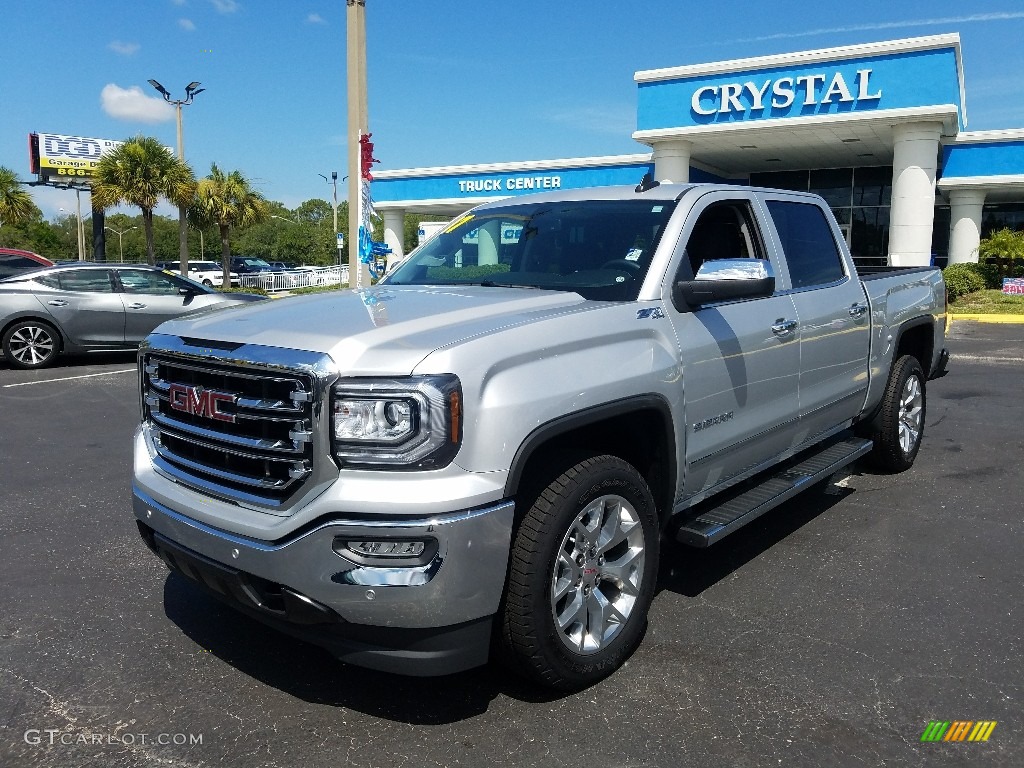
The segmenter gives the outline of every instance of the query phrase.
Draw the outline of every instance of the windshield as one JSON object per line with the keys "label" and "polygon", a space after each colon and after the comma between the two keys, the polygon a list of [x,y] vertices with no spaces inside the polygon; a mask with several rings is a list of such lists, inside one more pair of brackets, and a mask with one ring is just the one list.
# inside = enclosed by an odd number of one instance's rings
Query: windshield
{"label": "windshield", "polygon": [[269,268],[270,266],[267,262],[261,259],[257,258],[242,258],[241,260],[246,266],[255,267],[265,267]]}
{"label": "windshield", "polygon": [[635,300],[658,242],[675,205],[674,201],[628,200],[590,200],[510,205],[467,214],[457,219],[418,250],[386,279],[386,283],[410,285],[457,285],[516,286],[575,292],[591,300]]}

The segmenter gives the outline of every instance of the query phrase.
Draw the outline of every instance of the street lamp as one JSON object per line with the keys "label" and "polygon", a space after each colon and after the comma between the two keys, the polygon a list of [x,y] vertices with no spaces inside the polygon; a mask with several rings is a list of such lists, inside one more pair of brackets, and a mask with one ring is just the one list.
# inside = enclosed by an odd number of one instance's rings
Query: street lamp
{"label": "street lamp", "polygon": [[293,219],[289,217],[284,217],[277,215],[272,215],[269,217],[282,220],[297,224],[300,223],[297,219]]}
{"label": "street lamp", "polygon": [[[172,99],[170,93],[156,79],[147,80],[163,97],[166,102],[175,106],[177,123],[177,151],[179,159],[184,161],[182,107],[193,103],[194,97],[206,89],[200,87],[200,83],[196,81],[189,83],[185,88],[186,97],[182,99]],[[188,267],[187,228],[185,206],[179,206],[179,262],[182,275],[188,277]]]}
{"label": "street lamp", "polygon": [[[338,173],[332,170],[330,181],[324,174],[317,174],[326,181],[325,182],[333,185],[333,223],[336,242],[338,235],[338,206],[337,191]],[[342,257],[342,249],[339,245],[338,250],[338,263],[340,269]],[[345,176],[342,180],[343,181],[349,177]]]}
{"label": "street lamp", "polygon": [[122,235],[130,231],[138,228],[136,225],[124,230],[118,230],[110,226],[106,226],[103,228],[114,232],[118,235],[119,241],[119,261],[123,262]]}
{"label": "street lamp", "polygon": [[[80,189],[76,189],[77,206],[76,221],[76,236],[78,255],[78,261],[85,261],[85,250],[84,227],[82,220],[81,213]],[[58,210],[62,213],[67,213],[63,207]]]}

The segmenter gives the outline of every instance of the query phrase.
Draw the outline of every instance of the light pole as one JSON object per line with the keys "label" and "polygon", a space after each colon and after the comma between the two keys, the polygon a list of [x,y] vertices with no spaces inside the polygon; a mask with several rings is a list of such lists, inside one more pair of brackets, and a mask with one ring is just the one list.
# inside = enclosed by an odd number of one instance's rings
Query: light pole
{"label": "light pole", "polygon": [[139,227],[133,226],[125,230],[118,230],[110,226],[106,226],[103,228],[114,232],[118,235],[119,241],[119,261],[123,262],[122,236],[126,233]]}
{"label": "light pole", "polygon": [[[338,208],[337,189],[338,175],[337,171],[332,171],[330,181],[324,174],[317,174],[328,183],[333,184],[333,224],[336,244],[338,240]],[[337,249],[338,253],[338,265],[340,270],[342,263],[342,253],[343,249],[339,246]],[[343,181],[349,177],[345,176],[342,180]]]}
{"label": "light pole", "polygon": [[[170,94],[157,80],[151,79],[147,81],[163,96],[165,101],[175,106],[177,123],[177,152],[179,160],[184,161],[182,107],[189,105],[193,102],[195,96],[204,91],[199,82],[193,81],[185,87],[186,98],[182,99],[172,99]],[[186,277],[189,275],[188,266],[187,228],[185,206],[179,206],[179,262],[181,274]]]}
{"label": "light pole", "polygon": [[[76,189],[77,204],[76,223],[76,236],[78,256],[79,261],[85,261],[84,230],[81,217],[80,190]],[[63,207],[59,208],[60,213],[67,213]]]}

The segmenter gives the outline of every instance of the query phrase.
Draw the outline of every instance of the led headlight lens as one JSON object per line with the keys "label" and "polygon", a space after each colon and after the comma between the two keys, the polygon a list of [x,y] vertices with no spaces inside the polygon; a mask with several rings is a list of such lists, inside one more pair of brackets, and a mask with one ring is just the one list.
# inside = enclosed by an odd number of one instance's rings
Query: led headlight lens
{"label": "led headlight lens", "polygon": [[334,385],[332,401],[332,441],[335,458],[344,465],[378,465],[390,468],[429,468],[443,466],[453,459],[461,441],[461,392],[458,378],[451,374],[383,379],[341,379]]}

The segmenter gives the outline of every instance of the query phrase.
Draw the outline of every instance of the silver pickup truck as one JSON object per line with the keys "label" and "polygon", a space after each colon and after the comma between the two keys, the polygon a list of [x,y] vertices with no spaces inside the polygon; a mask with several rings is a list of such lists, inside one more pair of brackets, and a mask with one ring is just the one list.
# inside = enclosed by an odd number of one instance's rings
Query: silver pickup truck
{"label": "silver pickup truck", "polygon": [[838,226],[823,200],[813,195],[725,185],[643,184],[637,187],[560,191],[485,204],[451,222],[373,289],[300,297],[166,323],[147,339],[139,353],[142,418],[135,440],[134,510],[144,542],[172,568],[251,616],[325,647],[348,663],[414,675],[447,674],[498,658],[542,684],[565,690],[586,686],[616,670],[638,645],[655,589],[662,536],[704,548],[861,457],[882,471],[903,471],[913,464],[924,432],[926,382],[944,370],[946,302],[941,272],[930,268],[889,270],[859,278]]}

